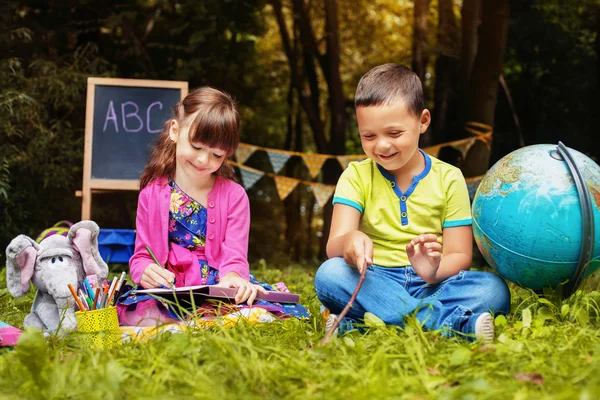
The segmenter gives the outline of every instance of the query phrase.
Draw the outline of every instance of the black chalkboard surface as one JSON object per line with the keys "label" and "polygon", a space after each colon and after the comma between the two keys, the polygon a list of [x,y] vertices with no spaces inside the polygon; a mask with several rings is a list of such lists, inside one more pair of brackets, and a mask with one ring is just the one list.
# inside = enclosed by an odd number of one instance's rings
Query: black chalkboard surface
{"label": "black chalkboard surface", "polygon": [[88,78],[84,159],[84,169],[82,197],[82,219],[90,219],[92,190],[137,190],[139,186],[139,178],[148,158],[151,147],[161,131],[166,120],[172,116],[174,105],[188,94],[188,82],[174,81],[163,81],[109,78]]}
{"label": "black chalkboard surface", "polygon": [[172,116],[173,107],[181,99],[181,90],[172,88],[128,87],[118,86],[96,86],[94,104],[92,167],[91,179],[101,179],[138,180],[146,163],[149,151],[161,130],[165,121]]}

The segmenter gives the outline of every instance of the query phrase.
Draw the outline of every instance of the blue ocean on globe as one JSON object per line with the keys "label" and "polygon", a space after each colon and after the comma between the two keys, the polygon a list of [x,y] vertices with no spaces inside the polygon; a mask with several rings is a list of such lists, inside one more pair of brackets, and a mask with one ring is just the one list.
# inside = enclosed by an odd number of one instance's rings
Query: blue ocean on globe
{"label": "blue ocean on globe", "polygon": [[[539,291],[545,287],[554,288],[572,278],[577,269],[582,245],[582,214],[580,201],[575,182],[564,160],[554,158],[551,153],[556,152],[557,145],[541,144],[521,148],[500,159],[484,176],[473,199],[472,209],[474,237],[478,247],[488,264],[506,279],[526,288]],[[594,223],[594,247],[586,277],[592,274],[600,265],[600,166],[591,159],[578,151],[567,148],[573,158],[587,185],[591,198]]]}

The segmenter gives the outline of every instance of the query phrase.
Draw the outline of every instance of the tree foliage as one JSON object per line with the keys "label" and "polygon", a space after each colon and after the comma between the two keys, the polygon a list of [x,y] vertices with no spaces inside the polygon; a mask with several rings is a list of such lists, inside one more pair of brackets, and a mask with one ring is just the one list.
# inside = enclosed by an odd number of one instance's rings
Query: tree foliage
{"label": "tree foliage", "polygon": [[[113,76],[125,78],[188,80],[191,87],[207,83],[231,91],[245,105],[252,97],[252,87],[246,83],[247,68],[252,67],[255,38],[262,33],[261,14],[263,3],[259,0],[241,2],[213,0],[200,3],[191,0],[174,3],[167,1],[113,1],[83,0],[75,2],[61,0],[35,1],[2,1],[0,40],[5,50],[0,61],[0,78],[3,83],[0,93],[0,213],[0,247],[4,248],[15,235],[22,232],[33,236],[60,219],[79,220],[81,200],[75,197],[75,191],[81,187],[82,177],[86,82],[87,76]],[[115,222],[129,226],[133,220],[132,216],[126,221]],[[101,212],[93,217],[102,218]]]}
{"label": "tree foliage", "polygon": [[[514,1],[509,34],[509,43],[504,71],[521,123],[526,144],[563,142],[567,145],[600,159],[600,149],[592,144],[600,121],[598,110],[598,30],[600,26],[600,0],[573,2],[536,0],[538,1]],[[495,152],[495,160],[510,150],[518,147],[514,126],[506,108],[506,103],[502,100],[499,104],[501,115],[495,120],[501,133]]]}
{"label": "tree foliage", "polygon": [[[419,68],[423,75],[428,107],[433,109],[435,135],[426,138],[433,144],[458,137],[463,113],[484,105],[473,94],[481,85],[472,85],[472,94],[466,90],[480,48],[493,48],[482,35],[482,0],[419,1],[421,19],[415,24],[415,2],[402,0],[357,0],[352,2],[309,0],[177,0],[108,0],[48,1],[0,0],[0,42],[4,50],[0,58],[0,227],[0,249],[19,232],[34,235],[60,219],[79,219],[81,200],[73,195],[82,182],[86,81],[87,76],[177,80],[188,81],[191,87],[208,84],[230,91],[241,104],[243,141],[261,146],[309,151],[355,154],[361,152],[353,110],[354,91],[359,78],[372,67],[385,62],[412,63],[414,25],[428,27],[418,34],[423,55]],[[515,0],[511,1],[505,57],[494,64],[494,78],[487,79],[486,94],[496,90],[496,72],[503,74],[514,104],[514,112],[508,105],[505,91],[499,90],[495,104],[486,104],[486,116],[495,126],[491,163],[521,145],[515,121],[520,121],[525,144],[555,143],[559,140],[598,159],[600,152],[591,142],[600,120],[598,101],[600,0],[566,2],[559,0]],[[250,191],[253,217],[250,255],[257,258],[287,253],[291,245],[302,258],[314,255],[324,220],[315,217],[314,197],[300,185],[283,205],[270,178],[260,180]],[[135,195],[127,206],[109,207],[123,202],[123,197],[97,197],[93,218],[106,227],[132,227]],[[286,26],[301,82],[294,87],[294,76],[281,34],[281,27]],[[311,180],[303,164],[290,162],[284,175]],[[247,162],[260,169],[270,171],[267,157],[259,152]],[[273,4],[281,6],[282,24],[278,22]],[[285,227],[288,220],[302,221],[297,228]],[[480,72],[486,70],[486,60],[480,60]]]}

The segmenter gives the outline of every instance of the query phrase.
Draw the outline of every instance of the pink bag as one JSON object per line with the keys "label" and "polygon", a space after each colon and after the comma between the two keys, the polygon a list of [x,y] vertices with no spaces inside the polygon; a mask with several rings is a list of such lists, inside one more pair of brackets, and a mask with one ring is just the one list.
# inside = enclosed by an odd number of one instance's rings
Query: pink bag
{"label": "pink bag", "polygon": [[0,347],[11,346],[15,346],[19,338],[23,331],[7,324],[1,321],[0,322]]}

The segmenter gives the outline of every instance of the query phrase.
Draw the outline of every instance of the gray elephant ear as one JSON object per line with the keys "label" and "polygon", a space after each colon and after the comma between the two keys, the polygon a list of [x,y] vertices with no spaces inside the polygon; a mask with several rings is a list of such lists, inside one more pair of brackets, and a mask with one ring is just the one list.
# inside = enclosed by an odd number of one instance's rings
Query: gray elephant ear
{"label": "gray elephant ear", "polygon": [[30,285],[30,281],[34,273],[37,256],[37,252],[39,247],[35,241],[25,235],[19,235],[11,241],[6,250],[7,270],[7,286],[10,293],[15,297],[21,297],[29,291]]}
{"label": "gray elephant ear", "polygon": [[82,260],[83,268],[87,276],[92,275],[96,275],[99,280],[104,280],[108,275],[108,267],[100,255],[98,248],[98,236],[100,228],[94,221],[88,220],[84,220],[73,225],[70,229],[68,234],[68,238],[75,250],[79,252]]}

